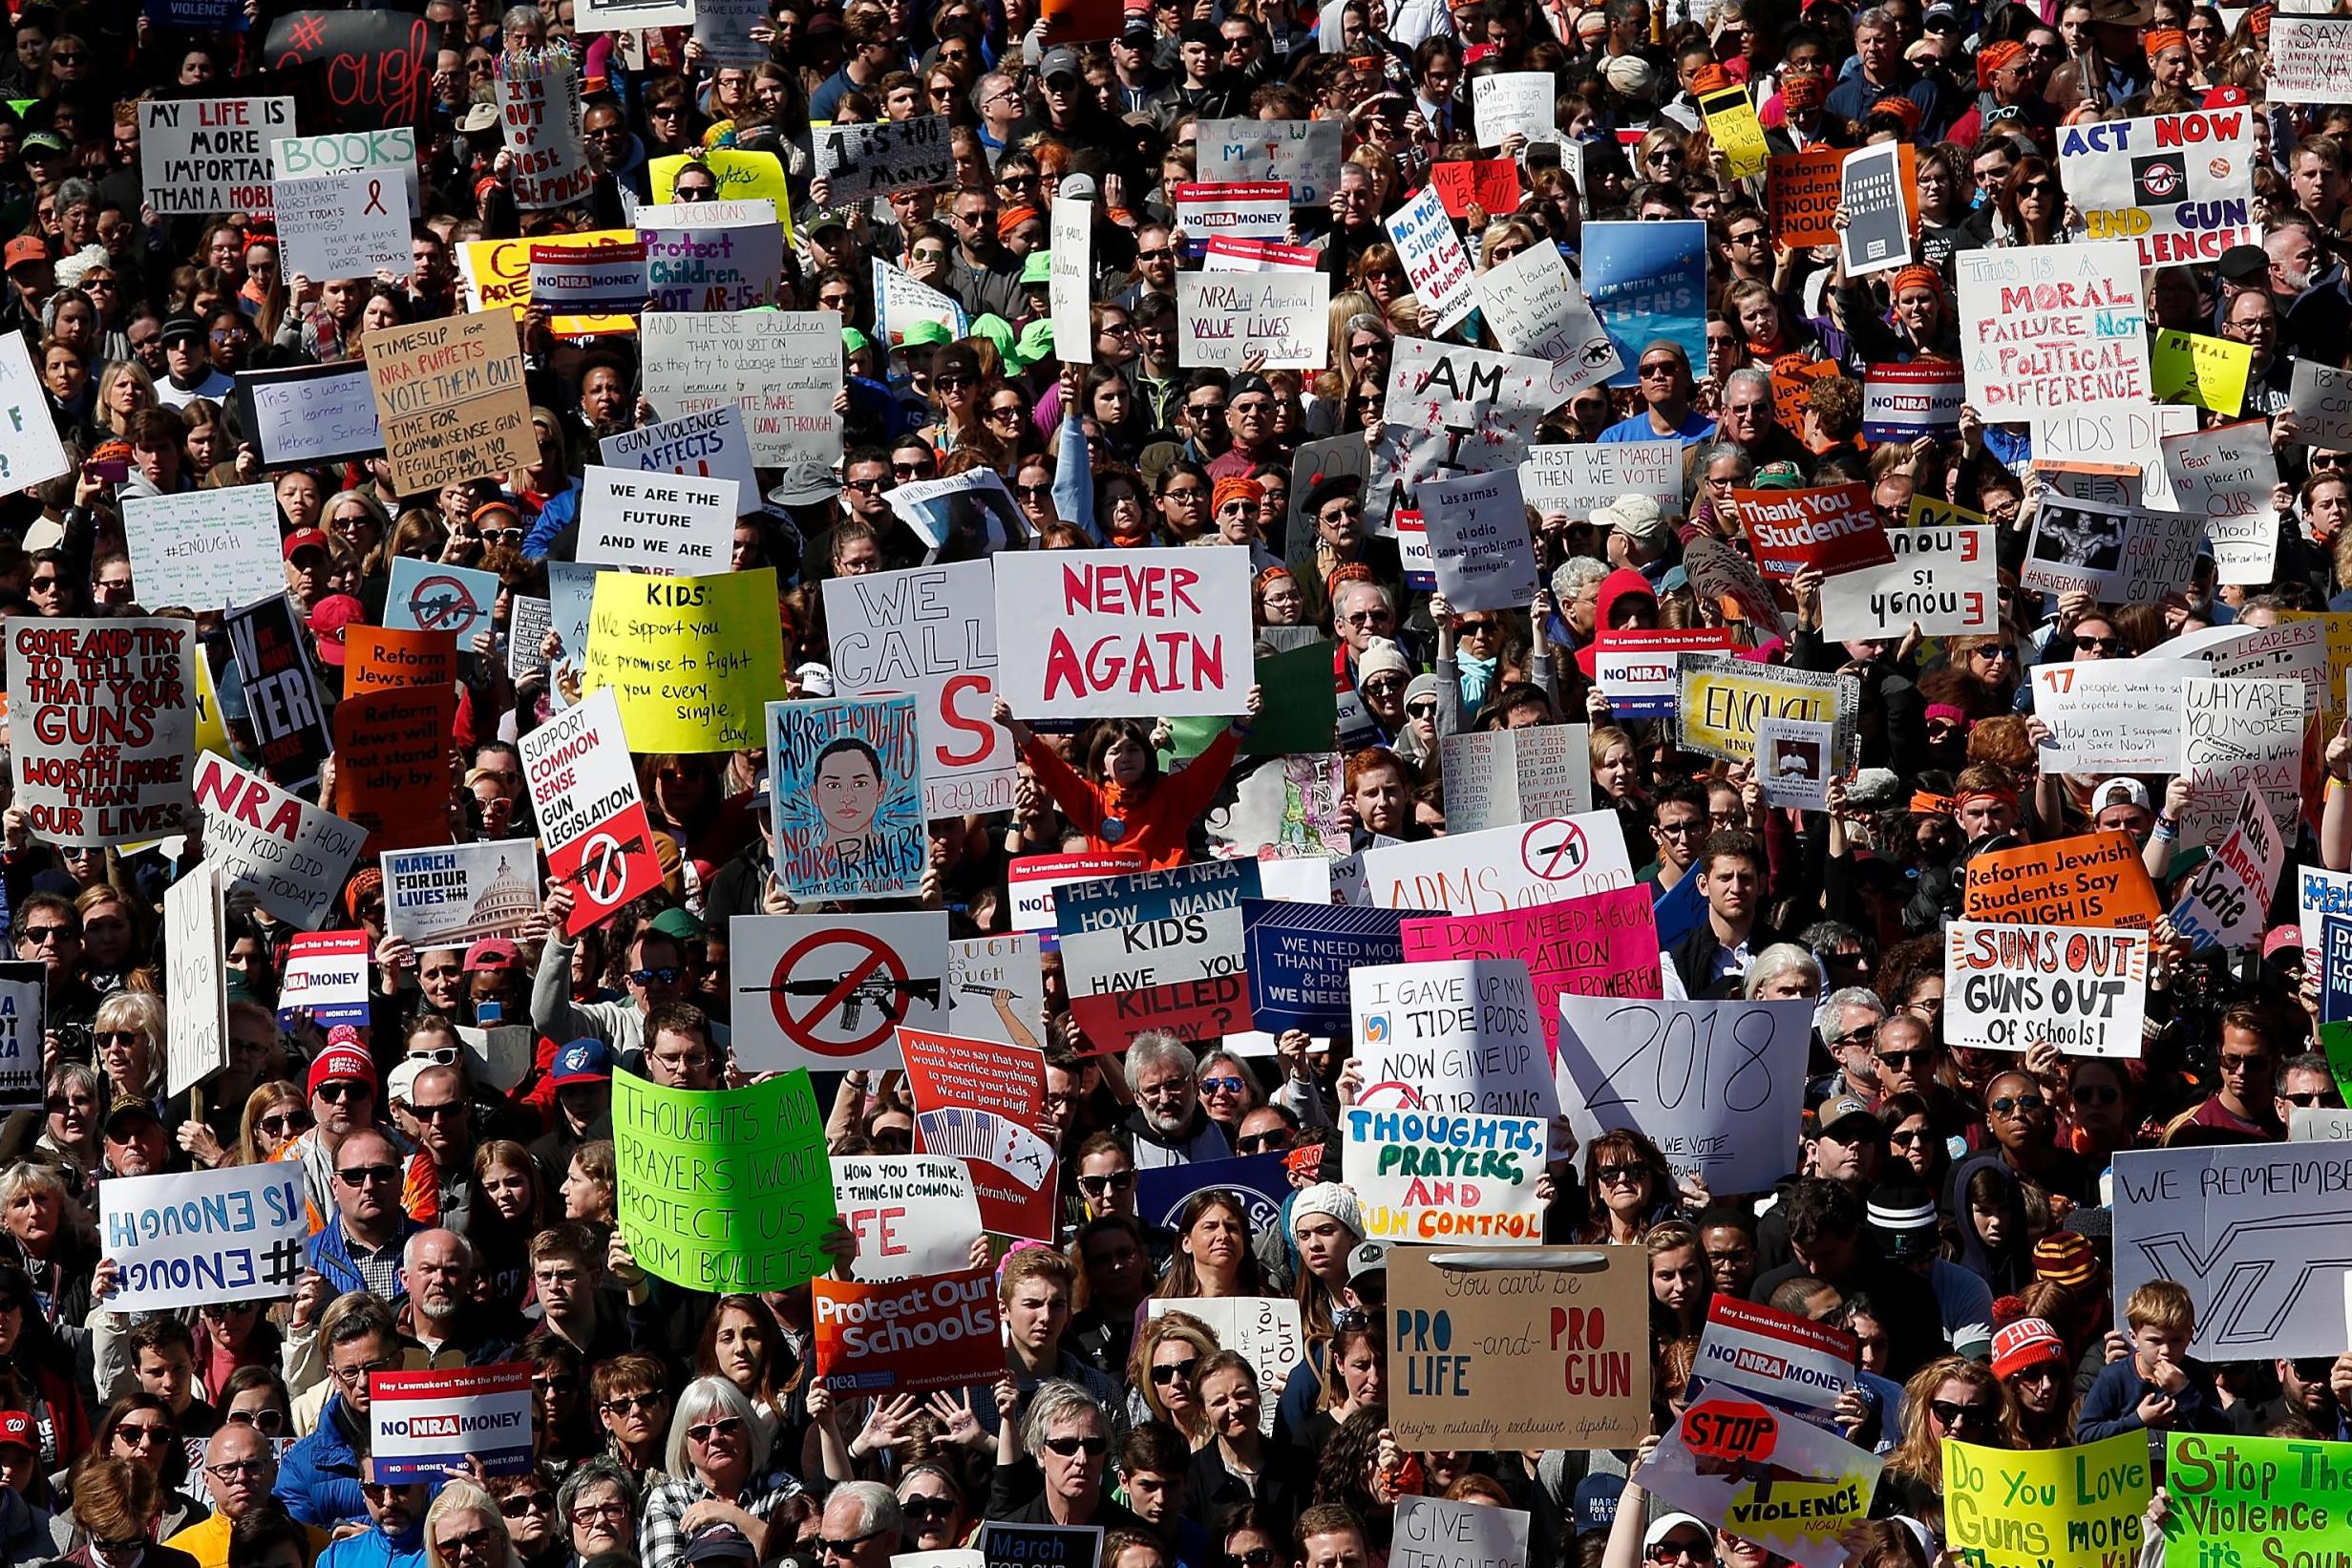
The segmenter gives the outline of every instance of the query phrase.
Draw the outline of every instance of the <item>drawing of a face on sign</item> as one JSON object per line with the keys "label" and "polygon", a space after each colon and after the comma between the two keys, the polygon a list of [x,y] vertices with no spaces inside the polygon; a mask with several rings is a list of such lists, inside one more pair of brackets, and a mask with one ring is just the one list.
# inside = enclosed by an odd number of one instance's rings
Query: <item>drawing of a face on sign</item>
{"label": "drawing of a face on sign", "polygon": [[871,831],[884,794],[881,762],[872,747],[856,737],[841,737],[829,746],[817,761],[815,771],[817,807],[826,826],[827,842],[837,845],[860,845]]}

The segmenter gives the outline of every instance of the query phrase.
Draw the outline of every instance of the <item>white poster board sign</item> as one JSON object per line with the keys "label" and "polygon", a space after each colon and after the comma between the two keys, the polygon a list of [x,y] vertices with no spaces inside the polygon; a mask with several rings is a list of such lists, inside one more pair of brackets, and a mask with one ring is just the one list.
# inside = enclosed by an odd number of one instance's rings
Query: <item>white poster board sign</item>
{"label": "white poster board sign", "polygon": [[1438,589],[1454,611],[1519,609],[1529,604],[1541,583],[1515,469],[1422,481],[1418,493]]}
{"label": "white poster board sign", "polygon": [[1420,841],[1377,845],[1363,852],[1365,885],[1369,903],[1381,907],[1469,915],[1544,903],[1633,884],[1632,869],[1619,818],[1611,812],[1600,811]]}
{"label": "white poster board sign", "polygon": [[1314,369],[1324,365],[1329,354],[1329,275],[1320,272],[1183,272],[1178,273],[1179,364],[1188,367],[1215,367],[1239,371],[1248,360],[1261,360],[1264,369]]}
{"label": "white poster board sign", "polygon": [[109,1177],[99,1188],[102,1254],[117,1265],[119,1288],[105,1303],[112,1311],[145,1313],[217,1303],[262,1301],[288,1297],[307,1267],[305,1247],[309,1228],[300,1162],[274,1161],[179,1174]]}
{"label": "white poster board sign", "polygon": [[2070,1055],[2138,1057],[2145,1011],[2148,953],[2147,932],[2135,930],[1951,921],[1945,926],[1946,1041],[1956,1047],[2021,1052],[2045,1040]]}
{"label": "white poster board sign", "polygon": [[823,592],[837,693],[845,696],[873,696],[906,691],[918,694],[926,817],[1004,811],[1011,806],[1017,772],[1011,735],[988,717],[996,690],[997,644],[994,573],[988,561],[968,561],[825,581]]}
{"label": "white poster board sign", "polygon": [[1653,1139],[1680,1177],[1697,1175],[1719,1193],[1765,1190],[1794,1165],[1803,1109],[1812,1010],[1811,1002],[1656,1001],[1561,995],[1556,1070],[1559,1099],[1579,1149],[1603,1131],[1630,1128]]}
{"label": "white poster board sign", "polygon": [[236,485],[160,496],[134,495],[123,498],[124,537],[132,565],[135,596],[143,604],[181,604],[201,612],[240,607],[284,590],[285,576],[275,497],[268,485]]}
{"label": "white poster board sign", "polygon": [[273,182],[279,234],[286,275],[304,274],[315,281],[373,278],[380,270],[403,275],[411,266],[411,221],[401,181],[392,174],[365,169],[297,179],[279,179]]}
{"label": "white poster board sign", "polygon": [[208,859],[182,873],[165,891],[165,995],[167,1017],[165,1089],[172,1095],[187,1091],[228,1065],[225,981],[224,908],[220,870]]}
{"label": "white poster board sign", "polygon": [[936,1155],[834,1156],[832,1166],[837,1209],[858,1242],[851,1278],[869,1282],[964,1272],[971,1266],[971,1245],[984,1232],[970,1171],[963,1159]]}
{"label": "white poster board sign", "polygon": [[2130,240],[1960,251],[1955,257],[1964,373],[1969,399],[1988,422],[2015,421],[2089,402],[2152,402],[2141,266],[2137,247]]}
{"label": "white poster board sign", "polygon": [[1242,712],[1253,678],[1248,554],[1235,549],[1150,552],[1165,562],[1139,562],[1134,551],[1006,552],[995,557],[998,687],[1019,717],[1079,718],[1112,715],[1235,715]]}
{"label": "white poster board sign", "polygon": [[2032,672],[2035,713],[2052,732],[2043,748],[2042,765],[2045,773],[2170,773],[2179,769],[2181,695],[2184,681],[2210,673],[2201,661],[2148,658],[2066,662],[2037,666]]}
{"label": "white poster board sign", "polygon": [[676,474],[658,474],[589,464],[583,477],[577,561],[591,564],[608,564],[658,575],[703,575],[730,570],[735,520],[745,508],[739,485],[733,478],[701,478]]}
{"label": "white poster board sign", "polygon": [[840,427],[833,403],[842,385],[841,318],[832,310],[729,312],[648,312],[640,324],[645,359],[644,394],[665,419],[674,420],[731,404],[741,407],[755,464],[779,467],[798,461],[835,462],[840,456]]}
{"label": "white poster board sign", "polygon": [[1551,1117],[1559,1109],[1529,965],[1515,959],[1450,959],[1356,967],[1348,975],[1353,1034],[1362,1057],[1364,1087],[1354,1103],[1378,1108],[1419,1107],[1428,1111]]}

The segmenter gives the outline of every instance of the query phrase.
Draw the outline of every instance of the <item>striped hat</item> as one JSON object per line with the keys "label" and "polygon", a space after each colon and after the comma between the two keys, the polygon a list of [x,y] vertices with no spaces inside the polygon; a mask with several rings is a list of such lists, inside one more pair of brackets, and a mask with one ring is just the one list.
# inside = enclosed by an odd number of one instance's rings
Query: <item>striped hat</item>
{"label": "striped hat", "polygon": [[2035,1243],[2033,1258],[2036,1276],[2073,1288],[2088,1285],[2096,1279],[2099,1266],[2095,1251],[2087,1239],[2073,1231],[2060,1231],[2045,1236]]}

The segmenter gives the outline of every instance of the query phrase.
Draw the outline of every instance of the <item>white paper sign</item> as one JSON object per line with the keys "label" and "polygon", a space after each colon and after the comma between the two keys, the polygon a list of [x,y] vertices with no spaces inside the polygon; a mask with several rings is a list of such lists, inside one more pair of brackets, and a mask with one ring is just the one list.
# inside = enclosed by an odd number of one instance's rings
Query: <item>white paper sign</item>
{"label": "white paper sign", "polygon": [[1093,336],[1091,317],[1092,201],[1091,198],[1056,197],[1051,211],[1050,274],[1049,282],[1049,314],[1057,357],[1072,362],[1088,362],[1092,358]]}
{"label": "white paper sign", "polygon": [[584,563],[616,565],[657,575],[706,575],[730,569],[734,523],[744,509],[738,484],[732,478],[700,478],[590,464],[583,477],[577,560]]}
{"label": "white paper sign", "polygon": [[1517,609],[1528,604],[1541,584],[1515,470],[1499,471],[1421,482],[1418,494],[1438,589],[1454,611]]}
{"label": "white paper sign", "polygon": [[167,938],[165,959],[167,1024],[165,1089],[174,1095],[194,1087],[228,1065],[222,891],[220,869],[208,859],[182,874],[166,889],[163,903]]}
{"label": "white paper sign", "polygon": [[1624,369],[1613,342],[1601,328],[1580,286],[1569,272],[1557,245],[1539,242],[1474,278],[1482,316],[1505,351],[1551,361],[1554,365],[1553,392],[1563,399],[1585,386],[1600,384]]}
{"label": "white paper sign", "polygon": [[110,1177],[98,1187],[103,1255],[117,1264],[118,1290],[108,1298],[109,1310],[144,1313],[218,1303],[262,1301],[288,1297],[307,1267],[305,1249],[308,1226],[300,1162],[273,1161],[169,1175]]}
{"label": "white paper sign", "polygon": [[2210,673],[2200,661],[2151,658],[2043,664],[2032,671],[2035,713],[2052,732],[2043,749],[2042,767],[2046,773],[2171,773],[2179,767],[2181,691],[2184,681]]}
{"label": "white paper sign", "polygon": [[1654,1001],[1561,995],[1557,1067],[1558,1096],[1580,1148],[1603,1131],[1630,1127],[1656,1141],[1679,1177],[1697,1174],[1716,1192],[1763,1191],[1792,1168],[1797,1154],[1812,1006],[1810,1002]]}
{"label": "white paper sign", "polygon": [[1495,827],[1574,816],[1593,810],[1588,724],[1543,724],[1450,734],[1441,738],[1442,773],[1445,780],[1449,835],[1463,835]]}
{"label": "white paper sign", "polygon": [[862,1282],[882,1282],[962,1272],[969,1268],[972,1243],[984,1234],[970,1170],[963,1159],[933,1155],[834,1156],[832,1168],[837,1209],[858,1243],[851,1277]]}
{"label": "white paper sign", "polygon": [[1147,1316],[1155,1318],[1175,1310],[1196,1317],[1207,1326],[1221,1348],[1233,1350],[1250,1361],[1259,1373],[1261,1430],[1270,1435],[1282,1396],[1290,1377],[1305,1355],[1306,1340],[1296,1300],[1260,1296],[1244,1298],[1154,1298],[1147,1303]]}
{"label": "white paper sign", "polygon": [[1178,276],[1179,365],[1238,371],[1251,358],[1262,358],[1264,369],[1316,369],[1329,356],[1329,275],[1283,271],[1256,273],[1179,271]]}
{"label": "white paper sign", "polygon": [[1791,717],[1763,716],[1755,723],[1757,779],[1769,806],[1817,812],[1828,810],[1827,789],[1837,769],[1833,747],[1834,725]]}
{"label": "white paper sign", "polygon": [[12,489],[31,487],[69,472],[71,468],[21,333],[0,334],[0,484]]}
{"label": "white paper sign", "polygon": [[285,577],[274,493],[267,485],[237,485],[161,496],[130,496],[123,498],[124,535],[132,564],[135,596],[143,604],[181,604],[201,612],[241,607],[285,590]]}
{"label": "white paper sign", "polygon": [[1378,1108],[1416,1107],[1437,1112],[1551,1117],[1558,1109],[1536,996],[1526,964],[1515,959],[1454,959],[1354,967],[1348,974],[1353,1032],[1364,1065],[1364,1087],[1354,1103]]}
{"label": "white paper sign", "polygon": [[1124,550],[1001,553],[995,559],[999,689],[1021,718],[1056,718],[1116,715],[1232,715],[1241,713],[1253,676],[1248,553],[1239,550],[1145,551],[1155,562]]}
{"label": "white paper sign", "polygon": [[1039,941],[1034,933],[1011,932],[986,937],[951,941],[949,950],[949,1033],[964,1038],[990,1040],[1035,1049],[1043,1032],[1047,1003]]}
{"label": "white paper sign", "polygon": [[1523,498],[1543,516],[1562,514],[1577,521],[1628,495],[1654,499],[1665,515],[1679,515],[1685,505],[1683,479],[1684,447],[1680,439],[1588,444],[1531,445],[1519,469]]}
{"label": "white paper sign", "polygon": [[1015,751],[1008,732],[988,718],[996,689],[997,641],[993,570],[987,561],[966,561],[855,577],[828,579],[822,585],[836,689],[841,696],[876,696],[910,690],[918,695],[926,816],[934,818],[1010,809],[1016,781]]}
{"label": "white paper sign", "polygon": [[[310,137],[280,137],[270,146],[273,181],[364,171],[379,172],[397,179],[409,215],[421,215],[414,129],[400,126],[368,130],[345,131]],[[399,271],[406,272],[409,259],[404,256]]]}
{"label": "white paper sign", "polygon": [[367,837],[365,830],[208,752],[197,758],[196,798],[204,815],[205,862],[219,866],[228,890],[251,892],[261,906],[278,919],[306,931],[317,930],[328,916]]}
{"label": "white paper sign", "polygon": [[1916,623],[1924,637],[1987,634],[1996,628],[2000,610],[1994,535],[1991,525],[1888,529],[1884,536],[1896,560],[1890,564],[1863,568],[1825,578],[1820,590],[1822,635],[1831,640],[1901,639]]}
{"label": "white paper sign", "polygon": [[1952,1046],[2021,1052],[2045,1040],[2067,1054],[2135,1058],[2140,1054],[2146,998],[2148,935],[2136,930],[1951,921],[1945,927],[1946,1042]]}
{"label": "white paper sign", "polygon": [[2141,470],[2140,504],[2154,510],[2178,510],[2162,455],[2162,437],[2195,430],[2198,411],[2187,405],[2104,402],[2086,404],[2033,415],[2029,425],[2035,457],[2059,462],[2076,461],[2101,465],[2135,465]]}
{"label": "white paper sign", "polygon": [[[1530,1515],[1522,1511],[1495,1507],[1484,1502],[1453,1501],[1438,1496],[1409,1495],[1397,1498],[1388,1568],[1527,1568]],[[1548,84],[1551,76],[1542,73],[1541,79]]]}
{"label": "white paper sign", "polygon": [[954,184],[955,163],[949,141],[949,120],[943,115],[903,120],[836,124],[821,129],[816,148],[817,173],[830,180],[830,197],[837,205],[896,191],[943,187]]}
{"label": "white paper sign", "polygon": [[757,502],[761,494],[741,409],[731,403],[700,413],[638,428],[602,438],[599,455],[604,465],[646,472],[664,472],[713,479],[734,479],[741,495]]}
{"label": "white paper sign", "polygon": [[1325,205],[1336,184],[1343,152],[1343,124],[1339,119],[1277,120],[1246,119],[1204,119],[1197,122],[1197,172],[1200,180],[1215,182],[1287,183],[1290,202],[1302,207]]}
{"label": "white paper sign", "polygon": [[361,170],[274,181],[278,229],[286,275],[304,274],[315,281],[373,278],[380,270],[403,275],[412,265],[411,225],[405,192],[397,177],[382,171]]}
{"label": "white paper sign", "polygon": [[1507,136],[1516,133],[1532,142],[1553,140],[1557,135],[1556,113],[1557,80],[1549,71],[1499,72],[1473,78],[1473,108],[1481,148],[1498,148]]}
{"label": "white paper sign", "polygon": [[372,453],[385,445],[365,361],[291,368],[277,371],[239,372],[240,389],[250,396],[255,417],[254,437],[266,466],[295,466]]}
{"label": "white paper sign", "polygon": [[517,938],[536,916],[541,896],[538,844],[535,839],[521,838],[385,852],[381,857],[388,934],[406,938],[419,951],[466,945],[487,937]]}
{"label": "white paper sign", "polygon": [[270,144],[296,128],[294,98],[285,96],[247,96],[228,98],[139,99],[141,185],[145,202],[160,216],[267,213],[272,200]]}
{"label": "white paper sign", "polygon": [[1619,818],[1612,812],[1595,812],[1421,841],[1382,845],[1363,851],[1366,891],[1373,906],[1468,915],[1546,903],[1633,884],[1632,870]]}
{"label": "white paper sign", "polygon": [[648,312],[643,320],[644,394],[663,417],[672,420],[731,404],[741,407],[755,464],[780,467],[797,461],[836,462],[841,454],[839,419],[832,405],[842,385],[841,318],[831,310],[727,313]]}
{"label": "white paper sign", "polygon": [[2193,677],[2181,683],[2177,710],[2180,734],[2180,774],[2189,780],[2193,795],[2179,830],[2182,845],[2215,845],[2232,831],[2239,799],[2250,790],[2262,795],[2281,835],[2292,831],[2301,810],[2301,767],[2305,731],[2304,687],[2295,679],[2222,679]]}
{"label": "white paper sign", "polygon": [[1427,186],[1384,222],[1407,273],[1409,286],[1425,310],[1437,317],[1431,330],[1443,333],[1462,319],[1477,303],[1476,283],[1471,261],[1434,186]]}
{"label": "white paper sign", "polygon": [[1988,422],[2008,422],[2089,402],[2152,401],[2143,287],[2138,249],[2130,240],[1960,251],[1952,260],[1958,274],[1958,313],[1962,326],[1962,358],[1969,399]]}
{"label": "white paper sign", "polygon": [[2294,416],[2299,445],[2334,450],[2352,450],[2352,371],[2299,358],[2293,360],[2288,410]]}
{"label": "white paper sign", "polygon": [[[2259,942],[2266,932],[2268,911],[2286,855],[2285,842],[2264,798],[2251,792],[2240,798],[2231,832],[2199,867],[2195,878],[2171,912],[2175,930],[2197,949],[2243,947]],[[2306,912],[2300,922],[2306,952],[2321,935],[2321,918]]]}

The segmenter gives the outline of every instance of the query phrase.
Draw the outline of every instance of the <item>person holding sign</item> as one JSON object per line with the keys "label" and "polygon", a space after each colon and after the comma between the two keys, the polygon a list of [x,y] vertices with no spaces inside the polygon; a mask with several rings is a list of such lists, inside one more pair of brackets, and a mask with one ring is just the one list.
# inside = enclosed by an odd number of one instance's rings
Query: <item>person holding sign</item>
{"label": "person holding sign", "polygon": [[1086,836],[1088,852],[1137,855],[1144,870],[1161,870],[1187,863],[1185,833],[1224,780],[1241,742],[1264,706],[1261,688],[1250,687],[1243,714],[1234,719],[1197,757],[1172,775],[1163,775],[1149,737],[1134,721],[1119,720],[1098,727],[1082,772],[1073,768],[1013,715],[1009,704],[999,696],[990,710],[993,721],[1008,730],[1023,757],[1073,825]]}

